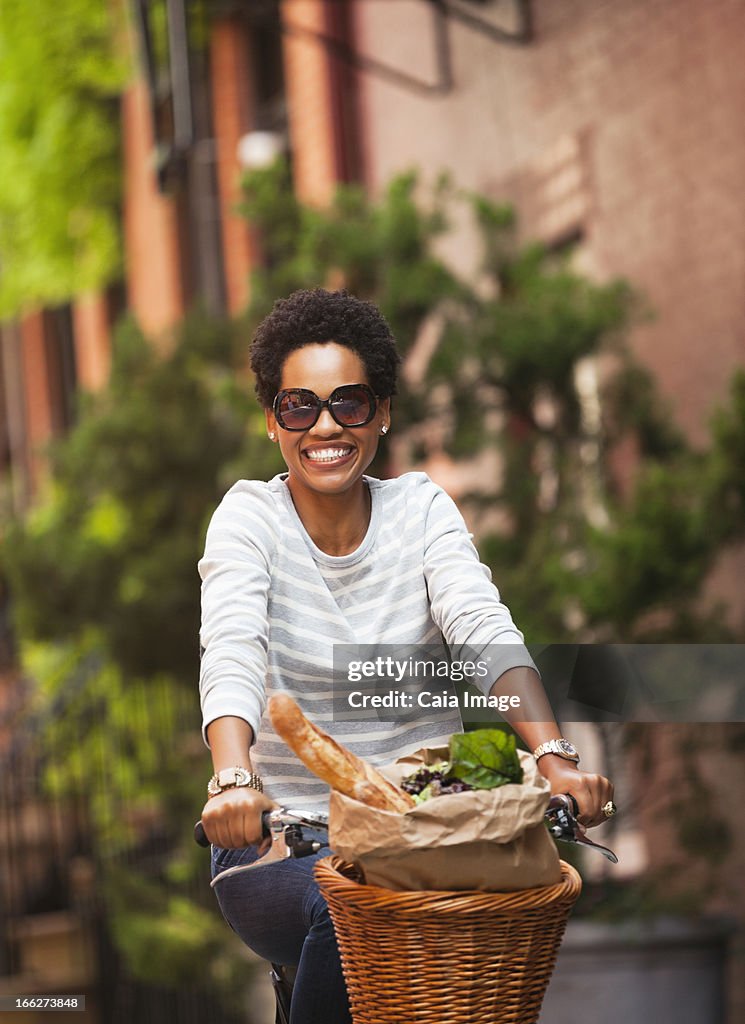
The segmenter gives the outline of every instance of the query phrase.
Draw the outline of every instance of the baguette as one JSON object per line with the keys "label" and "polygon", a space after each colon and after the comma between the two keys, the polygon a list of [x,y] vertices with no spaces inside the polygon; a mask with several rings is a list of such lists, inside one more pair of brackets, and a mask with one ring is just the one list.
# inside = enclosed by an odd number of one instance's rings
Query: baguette
{"label": "baguette", "polygon": [[269,716],[276,731],[307,768],[331,787],[345,795],[377,809],[403,813],[415,804],[411,796],[398,788],[372,766],[338,743],[308,720],[293,699],[284,694],[275,694],[268,701]]}

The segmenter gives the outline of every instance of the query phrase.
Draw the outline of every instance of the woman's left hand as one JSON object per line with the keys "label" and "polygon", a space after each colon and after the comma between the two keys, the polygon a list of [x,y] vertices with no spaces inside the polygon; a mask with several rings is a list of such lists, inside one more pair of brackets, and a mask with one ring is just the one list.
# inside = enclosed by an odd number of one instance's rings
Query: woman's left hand
{"label": "woman's left hand", "polygon": [[611,782],[602,776],[580,770],[570,762],[553,754],[547,754],[538,759],[538,770],[550,782],[552,795],[568,793],[575,797],[579,810],[578,819],[581,824],[587,827],[597,826],[607,821],[609,816],[602,810],[613,798],[614,788]]}

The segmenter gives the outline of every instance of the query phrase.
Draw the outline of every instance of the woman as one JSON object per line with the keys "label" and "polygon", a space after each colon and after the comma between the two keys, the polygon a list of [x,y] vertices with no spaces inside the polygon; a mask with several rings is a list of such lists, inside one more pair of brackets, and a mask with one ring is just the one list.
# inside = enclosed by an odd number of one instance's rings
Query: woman
{"label": "woman", "polygon": [[[380,765],[419,747],[440,745],[462,727],[459,710],[427,711],[403,721],[355,720],[333,714],[333,649],[338,644],[396,644],[411,649],[439,647],[443,657],[483,656],[490,668],[483,692],[518,694],[522,706],[506,717],[537,758],[553,792],[572,792],[585,825],[600,823],[613,795],[607,779],[578,770],[575,749],[561,737],[523,639],[479,559],[459,512],[444,491],[419,472],[384,481],[365,477],[381,436],[389,431],[399,358],[389,327],[376,307],[345,292],[300,291],[279,302],[259,327],[252,345],[252,366],[270,440],[279,446],[288,471],[268,482],[240,481],[230,490],[212,518],[200,567],[203,584],[201,692],[205,738],[211,749],[215,772],[201,820],[213,845],[213,873],[253,860],[263,851],[260,814],[278,803],[308,812],[323,809],[328,793],[275,735],[264,709],[269,691],[288,691],[308,716],[360,756]],[[314,856],[228,877],[217,886],[222,913],[246,944],[267,960],[298,966],[291,1024],[341,1024],[351,1019],[331,921],[312,876]]]}

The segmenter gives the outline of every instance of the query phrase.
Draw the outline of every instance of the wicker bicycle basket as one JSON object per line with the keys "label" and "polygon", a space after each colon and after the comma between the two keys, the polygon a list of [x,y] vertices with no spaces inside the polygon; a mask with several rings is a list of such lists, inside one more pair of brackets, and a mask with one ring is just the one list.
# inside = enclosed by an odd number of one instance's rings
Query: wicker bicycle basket
{"label": "wicker bicycle basket", "polygon": [[562,861],[562,880],[556,885],[507,893],[417,891],[397,892],[359,883],[356,869],[335,855],[321,860],[315,866],[315,877],[328,904],[338,940],[354,1024],[531,1024],[537,1020],[570,911],[580,892],[582,883],[576,870]]}

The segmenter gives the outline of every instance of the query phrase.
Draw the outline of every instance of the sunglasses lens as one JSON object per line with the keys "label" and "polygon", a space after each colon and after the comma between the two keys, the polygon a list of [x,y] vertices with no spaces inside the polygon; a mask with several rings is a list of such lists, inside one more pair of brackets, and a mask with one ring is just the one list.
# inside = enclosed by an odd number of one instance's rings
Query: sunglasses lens
{"label": "sunglasses lens", "polygon": [[350,426],[361,425],[369,421],[374,413],[374,397],[363,388],[356,386],[338,388],[334,399],[331,404],[334,418],[342,425]]}
{"label": "sunglasses lens", "polygon": [[287,391],[282,394],[278,407],[278,411],[281,422],[287,429],[306,429],[314,424],[318,411],[318,400],[308,391]]}
{"label": "sunglasses lens", "polygon": [[328,407],[334,420],[340,425],[352,427],[361,426],[369,422],[374,417],[376,406],[376,398],[370,389],[362,385],[346,385],[336,389],[328,401],[322,401],[309,389],[299,389],[280,391],[275,400],[274,408],[279,424],[286,430],[308,430],[317,422],[320,411],[324,406]]}

